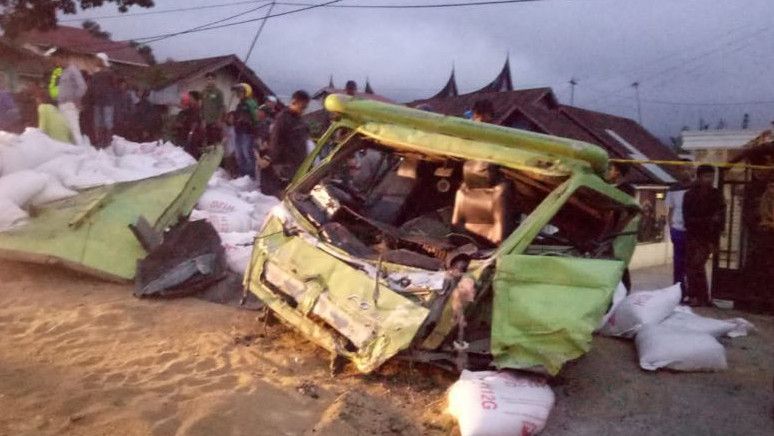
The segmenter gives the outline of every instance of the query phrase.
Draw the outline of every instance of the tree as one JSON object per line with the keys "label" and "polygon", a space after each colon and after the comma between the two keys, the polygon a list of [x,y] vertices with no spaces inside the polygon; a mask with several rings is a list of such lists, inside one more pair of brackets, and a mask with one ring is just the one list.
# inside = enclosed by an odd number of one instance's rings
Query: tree
{"label": "tree", "polygon": [[129,41],[130,46],[136,49],[137,51],[144,59],[149,65],[156,65],[157,61],[150,46],[140,44],[135,41]]}
{"label": "tree", "polygon": [[91,20],[87,20],[82,23],[82,28],[88,31],[94,36],[98,38],[109,40],[111,37],[111,33],[102,30],[99,24]]}
{"label": "tree", "polygon": [[154,0],[0,0],[0,23],[6,36],[13,37],[21,31],[32,29],[47,30],[57,25],[57,13],[74,14],[78,11],[78,7],[85,9],[100,7],[108,3],[115,3],[119,12],[127,12],[131,6],[137,6],[147,8],[154,6]]}

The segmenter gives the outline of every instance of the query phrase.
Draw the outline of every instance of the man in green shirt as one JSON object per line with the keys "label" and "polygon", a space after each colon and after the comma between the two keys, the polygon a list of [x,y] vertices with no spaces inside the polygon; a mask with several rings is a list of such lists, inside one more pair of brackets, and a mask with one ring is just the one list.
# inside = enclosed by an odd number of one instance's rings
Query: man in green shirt
{"label": "man in green shirt", "polygon": [[222,140],[222,131],[221,124],[225,111],[225,106],[223,93],[215,84],[215,75],[212,71],[205,74],[207,84],[202,93],[202,107],[201,105],[202,120],[206,134],[206,145],[219,144]]}

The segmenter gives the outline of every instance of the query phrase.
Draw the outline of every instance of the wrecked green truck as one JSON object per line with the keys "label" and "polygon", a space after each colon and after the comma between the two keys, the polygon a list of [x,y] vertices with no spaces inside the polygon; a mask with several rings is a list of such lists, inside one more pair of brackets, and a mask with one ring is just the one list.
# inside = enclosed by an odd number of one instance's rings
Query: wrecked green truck
{"label": "wrecked green truck", "polygon": [[633,252],[639,209],[634,199],[602,181],[609,161],[604,149],[582,142],[445,116],[381,102],[331,95],[324,102],[334,121],[302,165],[288,189],[284,201],[266,218],[255,244],[244,285],[278,316],[338,359],[347,358],[362,372],[371,372],[394,356],[450,368],[510,368],[557,374],[565,362],[576,359],[589,350],[593,331],[611,304],[612,295]]}

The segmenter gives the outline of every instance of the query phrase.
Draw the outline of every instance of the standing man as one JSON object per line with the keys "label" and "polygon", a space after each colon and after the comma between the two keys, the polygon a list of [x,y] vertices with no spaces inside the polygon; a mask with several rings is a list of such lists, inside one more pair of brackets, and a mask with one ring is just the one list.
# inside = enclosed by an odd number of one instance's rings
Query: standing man
{"label": "standing man", "polygon": [[12,93],[8,88],[8,76],[4,73],[0,73],[0,130],[15,131],[18,129],[21,119],[21,115]]}
{"label": "standing man", "polygon": [[309,94],[302,89],[293,93],[289,106],[278,115],[272,127],[267,146],[266,152],[261,158],[260,164],[261,172],[261,191],[265,194],[281,197],[283,191],[288,185],[306,156],[306,143],[309,137],[308,129],[301,117],[308,106],[310,99]]}
{"label": "standing man", "polygon": [[110,63],[108,57],[105,53],[99,53],[95,56],[102,61],[103,68],[97,72],[93,74],[89,88],[90,100],[93,106],[94,134],[93,143],[98,148],[103,148],[109,145],[112,138],[114,123],[114,113],[115,101],[117,93],[116,86],[116,78],[110,67]]}
{"label": "standing man", "polygon": [[[685,292],[686,288],[685,268],[686,260],[686,232],[683,214],[683,203],[685,194],[690,186],[681,182],[671,186],[666,196],[666,205],[668,209],[668,223],[670,231],[670,237],[673,247],[673,283],[680,283],[683,290],[683,298],[686,298]],[[692,174],[686,176],[690,180]]]}
{"label": "standing man", "polygon": [[202,93],[202,106],[201,110],[206,136],[206,145],[214,145],[222,142],[223,136],[221,124],[225,114],[225,105],[223,93],[215,84],[215,72],[209,72],[205,74],[206,81],[206,85]]}
{"label": "standing man", "polygon": [[115,90],[114,109],[114,129],[116,134],[125,138],[132,133],[129,131],[135,127],[132,125],[134,110],[134,103],[131,90],[129,88],[128,84],[124,78],[121,77],[117,79],[117,85]]}
{"label": "standing man", "polygon": [[688,302],[692,305],[709,305],[710,301],[708,283],[705,268],[706,264],[715,248],[725,224],[725,202],[722,193],[713,186],[715,172],[712,166],[702,165],[697,168],[696,175],[696,183],[685,193],[683,201],[683,215],[687,239],[686,246],[687,250],[686,269]]}
{"label": "standing man", "polygon": [[77,145],[83,145],[83,139],[80,126],[80,109],[81,101],[87,91],[87,86],[83,76],[78,68],[72,62],[63,71],[59,79],[58,86],[57,98],[59,110],[66,120],[70,128],[74,140]]}
{"label": "standing man", "polygon": [[[629,171],[629,167],[616,162],[610,162],[606,176],[606,181],[628,195],[634,197],[635,195],[635,189],[631,184],[625,181]],[[632,288],[630,272],[627,266],[623,273],[621,281],[624,285],[627,291],[631,292]]]}
{"label": "standing man", "polygon": [[235,110],[235,153],[238,167],[241,176],[248,175],[254,179],[256,176],[255,172],[256,164],[254,150],[256,135],[257,110],[258,106],[256,101],[252,96],[252,87],[245,83],[241,83],[233,87],[239,99],[239,102]]}
{"label": "standing man", "polygon": [[482,99],[475,102],[473,106],[472,113],[472,120],[485,123],[492,123],[494,116],[494,107],[491,101],[486,99]]}
{"label": "standing man", "polygon": [[356,82],[352,80],[350,80],[346,82],[345,87],[345,93],[350,96],[355,96],[357,93],[358,88]]}

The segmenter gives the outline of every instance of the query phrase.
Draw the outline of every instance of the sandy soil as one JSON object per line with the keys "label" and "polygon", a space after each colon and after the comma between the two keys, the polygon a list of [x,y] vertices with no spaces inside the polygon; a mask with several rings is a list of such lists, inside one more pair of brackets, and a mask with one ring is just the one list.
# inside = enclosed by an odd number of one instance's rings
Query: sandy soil
{"label": "sandy soil", "polygon": [[[266,435],[447,434],[453,431],[452,422],[443,415],[445,391],[455,377],[437,370],[392,363],[370,376],[347,373],[334,379],[329,378],[327,354],[287,328],[272,322],[265,328],[259,314],[191,299],[152,301],[134,299],[129,286],[114,285],[48,267],[0,262],[0,435],[74,434],[169,435]],[[650,374],[638,370],[633,343],[597,337],[592,354],[569,367],[553,382],[558,402],[544,435],[611,434],[774,434],[772,414],[772,357],[774,353],[774,324],[771,317],[747,316],[761,328],[761,334],[729,342],[729,371],[717,374]]]}

